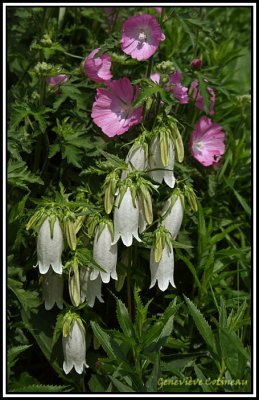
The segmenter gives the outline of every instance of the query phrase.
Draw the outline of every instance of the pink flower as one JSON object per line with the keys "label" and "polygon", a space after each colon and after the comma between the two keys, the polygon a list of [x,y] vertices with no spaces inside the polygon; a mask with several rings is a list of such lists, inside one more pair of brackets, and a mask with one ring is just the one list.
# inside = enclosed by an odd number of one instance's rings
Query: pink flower
{"label": "pink flower", "polygon": [[140,15],[129,17],[123,26],[123,30],[121,42],[121,47],[124,52],[129,55],[133,58],[139,60],[145,60],[151,57],[155,53],[159,46],[160,42],[164,40],[165,36],[162,32],[159,24],[154,16],[148,14]]}
{"label": "pink flower", "polygon": [[50,77],[49,76],[46,80],[49,85],[54,86],[62,84],[66,82],[67,82],[68,78],[65,74],[61,74],[54,76]]}
{"label": "pink flower", "polygon": [[216,123],[212,122],[212,120],[206,116],[202,116],[196,124],[190,140],[190,146],[191,152],[194,158],[200,162],[204,166],[209,166],[218,163],[225,151],[225,146],[224,141],[225,135],[223,131],[221,126]]}
{"label": "pink flower", "polygon": [[94,57],[97,52],[101,49],[99,48],[93,50],[85,60],[84,63],[84,71],[86,76],[90,79],[96,82],[101,83],[107,81],[109,81],[112,77],[112,75],[110,71],[112,58],[108,54],[104,54],[99,57],[95,58]]}
{"label": "pink flower", "polygon": [[[193,91],[193,96],[195,100],[195,106],[202,111],[205,111],[204,106],[203,98],[202,97],[199,90],[198,89],[199,84],[198,80],[195,80],[191,85],[191,91]],[[212,88],[208,87],[207,88],[207,89],[210,95],[210,107],[209,114],[213,115],[215,113],[214,110],[216,96],[214,91]]]}
{"label": "pink flower", "polygon": [[122,134],[129,130],[130,127],[141,122],[142,118],[142,107],[139,107],[133,110],[132,103],[137,96],[139,92],[138,86],[135,91],[129,79],[125,77],[117,80],[111,81],[107,84],[108,88],[106,89],[102,88],[98,88],[96,98],[93,106],[91,115],[95,124],[101,128],[104,134],[110,137]]}
{"label": "pink flower", "polygon": [[162,7],[154,7],[156,11],[160,16],[162,12]]}
{"label": "pink flower", "polygon": [[160,81],[160,77],[161,78],[159,73],[154,73],[150,75],[150,79],[155,83],[159,85]]}
{"label": "pink flower", "polygon": [[165,90],[169,90],[172,89],[174,97],[179,100],[180,104],[187,104],[189,100],[188,97],[188,88],[183,86],[180,82],[181,82],[182,78],[182,75],[180,71],[176,71],[176,72],[172,74],[169,76],[169,80],[167,83],[167,89]]}

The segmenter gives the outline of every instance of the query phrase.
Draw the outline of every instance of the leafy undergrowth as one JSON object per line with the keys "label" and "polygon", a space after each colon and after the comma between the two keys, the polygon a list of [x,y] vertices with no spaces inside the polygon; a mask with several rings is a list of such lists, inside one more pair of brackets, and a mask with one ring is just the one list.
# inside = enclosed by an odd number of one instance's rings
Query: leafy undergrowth
{"label": "leafy undergrowth", "polygon": [[[7,192],[7,276],[7,331],[8,393],[52,393],[120,392],[251,393],[251,154],[250,41],[251,7],[164,7],[161,17],[154,8],[118,7],[110,15],[101,7],[19,7],[7,6],[7,95],[8,125],[7,148],[8,163]],[[141,87],[141,93],[133,107],[145,106],[147,127],[151,132],[156,119],[152,101],[165,104],[165,113],[177,119],[184,149],[184,162],[176,160],[174,170],[179,182],[193,189],[186,202],[182,226],[174,246],[175,263],[174,278],[176,288],[170,285],[165,292],[155,286],[150,289],[149,254],[162,204],[169,191],[164,183],[159,190],[154,189],[146,175],[142,177],[145,212],[149,216],[152,205],[154,218],[146,232],[129,248],[118,242],[117,280],[102,286],[103,303],[96,301],[94,307],[89,307],[86,302],[78,305],[71,272],[77,275],[76,259],[79,266],[102,270],[92,257],[93,233],[101,215],[110,213],[114,202],[113,172],[126,168],[124,161],[132,143],[141,132],[141,123],[124,134],[111,139],[104,135],[91,119],[91,110],[98,85],[83,74],[82,61],[96,47],[111,55],[113,80],[126,76]],[[206,168],[191,156],[189,144],[194,125],[203,114],[192,102],[182,104],[147,78],[146,71],[152,65],[147,61],[138,62],[121,51],[120,44],[122,24],[128,17],[145,12],[158,18],[166,37],[153,59],[153,69],[164,61],[174,62],[174,69],[183,71],[184,85],[189,88],[193,79],[198,79],[206,113],[210,100],[206,91],[205,78],[216,93],[214,121],[221,125],[225,133],[225,153],[219,163]],[[34,266],[37,261],[36,238],[45,214],[37,214],[35,229],[31,229],[35,210],[54,208],[59,218],[63,219],[66,240],[62,258],[65,282],[63,310],[54,307],[47,311],[42,300],[42,277]],[[85,326],[87,368],[81,376],[73,370],[66,375],[63,369],[62,332],[63,316],[69,311],[78,313]],[[62,73],[70,78],[56,90],[46,85],[46,77]],[[191,69],[191,61],[198,57],[202,57],[203,65],[199,72]]]}

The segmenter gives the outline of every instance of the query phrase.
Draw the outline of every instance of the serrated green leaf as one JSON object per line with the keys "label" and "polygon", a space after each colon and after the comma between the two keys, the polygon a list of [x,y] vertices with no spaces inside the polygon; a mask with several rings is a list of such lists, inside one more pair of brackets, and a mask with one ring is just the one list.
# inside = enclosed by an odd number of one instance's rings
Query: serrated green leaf
{"label": "serrated green leaf", "polygon": [[116,355],[111,345],[111,339],[109,335],[102,329],[98,323],[94,321],[90,321],[91,326],[94,334],[97,338],[99,342],[100,343],[110,359],[116,359]]}
{"label": "serrated green leaf", "polygon": [[23,289],[23,283],[19,281],[12,278],[8,278],[7,285],[8,283],[8,289],[10,289],[15,295],[25,310],[28,312],[36,313],[41,301],[39,298],[39,293],[35,291],[27,291]]}
{"label": "serrated green leaf", "polygon": [[25,162],[23,161],[19,161],[11,159],[10,159],[8,163],[8,169],[7,167],[8,174],[7,178],[8,180],[8,184],[15,186],[22,189],[29,190],[28,184],[38,184],[43,185],[44,183],[41,178],[30,171],[29,171],[27,166]]}
{"label": "serrated green leaf", "polygon": [[8,367],[8,368],[12,368],[15,364],[17,360],[17,357],[23,352],[32,346],[32,344],[28,345],[22,345],[9,348],[7,353]]}
{"label": "serrated green leaf", "polygon": [[204,340],[207,344],[211,352],[214,353],[216,352],[216,343],[214,335],[210,326],[204,317],[195,305],[189,298],[184,295],[183,295],[187,304],[190,313],[200,333]]}
{"label": "serrated green leaf", "polygon": [[55,393],[70,392],[72,389],[72,387],[67,385],[46,385],[38,384],[35,384],[31,385],[23,386],[19,387],[19,386],[14,389],[16,390],[11,390],[11,392],[30,393]]}
{"label": "serrated green leaf", "polygon": [[126,337],[132,337],[133,333],[133,326],[130,317],[129,313],[124,303],[114,295],[116,302],[116,313],[119,324],[123,332]]}
{"label": "serrated green leaf", "polygon": [[141,89],[139,96],[133,101],[132,106],[134,108],[136,108],[142,105],[144,102],[155,94],[159,92],[161,92],[161,88],[157,85],[156,86],[146,87]]}

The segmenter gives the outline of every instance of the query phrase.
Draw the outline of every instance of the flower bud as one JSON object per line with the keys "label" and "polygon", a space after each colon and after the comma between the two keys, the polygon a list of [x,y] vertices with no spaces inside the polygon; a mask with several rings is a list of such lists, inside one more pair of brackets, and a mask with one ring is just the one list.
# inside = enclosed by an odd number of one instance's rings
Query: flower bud
{"label": "flower bud", "polygon": [[69,273],[69,279],[68,283],[69,289],[69,293],[72,304],[77,307],[80,303],[80,286],[79,273],[78,264],[74,262],[73,262],[70,268]]}
{"label": "flower bud", "polygon": [[49,218],[46,218],[41,227],[39,231],[37,242],[37,255],[38,259],[37,263],[34,267],[39,266],[39,272],[42,274],[46,274],[51,266],[56,273],[62,274],[62,267],[61,256],[63,249],[63,236],[62,232],[58,218],[56,218],[53,229],[53,237],[51,237],[50,220]]}
{"label": "flower bud", "polygon": [[198,58],[197,58],[193,60],[191,64],[192,69],[197,70],[199,70],[202,66],[202,60]]}
{"label": "flower bud", "polygon": [[45,303],[45,308],[46,310],[50,310],[54,307],[55,303],[56,303],[59,309],[63,309],[63,288],[64,286],[63,275],[55,273],[52,269],[49,269],[47,273],[45,275],[43,281],[42,287],[42,291],[43,299]]}
{"label": "flower bud", "polygon": [[[85,331],[82,323],[79,317],[73,318],[69,325],[69,329],[68,333],[65,337],[63,331],[62,345],[63,343],[63,352],[64,356],[63,369],[66,374],[67,374],[72,370],[73,366],[78,374],[82,374],[84,367],[90,367],[86,364],[86,360],[85,358],[86,352]],[[65,320],[64,325],[66,321],[66,315]]]}

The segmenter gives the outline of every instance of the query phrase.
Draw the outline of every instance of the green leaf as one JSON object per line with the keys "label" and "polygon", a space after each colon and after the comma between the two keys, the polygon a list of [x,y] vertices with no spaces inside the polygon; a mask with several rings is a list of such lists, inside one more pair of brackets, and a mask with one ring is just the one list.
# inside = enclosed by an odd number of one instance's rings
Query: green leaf
{"label": "green leaf", "polygon": [[205,219],[204,216],[203,209],[200,202],[198,204],[198,247],[199,255],[201,256],[207,248],[208,236],[207,232]]}
{"label": "green leaf", "polygon": [[132,106],[134,108],[136,108],[143,104],[145,101],[155,94],[159,92],[161,92],[161,88],[157,85],[154,86],[142,88],[141,89],[139,96],[133,101]]}
{"label": "green leaf", "polygon": [[19,161],[11,159],[10,159],[8,163],[8,168],[7,166],[8,174],[8,184],[22,189],[29,190],[28,184],[33,184],[31,183],[43,185],[44,183],[41,178],[30,171],[29,171],[27,166],[25,162],[23,161]]}
{"label": "green leaf", "polygon": [[250,217],[251,215],[251,208],[247,203],[245,199],[234,189],[233,190],[233,191],[237,199],[245,211]]}
{"label": "green leaf", "polygon": [[103,393],[107,391],[105,386],[103,385],[105,381],[105,378],[102,376],[97,375],[93,374],[92,375],[88,383],[89,387],[91,392],[96,393],[94,392],[99,392]]}
{"label": "green leaf", "polygon": [[130,317],[129,313],[124,303],[114,295],[113,296],[115,297],[116,301],[116,313],[119,324],[123,332],[126,337],[132,337],[133,333],[133,326]]}
{"label": "green leaf", "polygon": [[108,374],[109,378],[113,384],[119,391],[120,392],[124,393],[131,392],[135,392],[135,390],[134,390],[130,387],[116,378]]}
{"label": "green leaf", "polygon": [[224,239],[228,234],[229,233],[240,226],[240,224],[234,224],[228,227],[222,232],[218,234],[217,234],[210,238],[210,245],[213,245]]}
{"label": "green leaf", "polygon": [[200,333],[204,340],[207,344],[211,352],[214,353],[216,352],[216,344],[214,335],[210,326],[204,317],[198,309],[190,299],[184,295],[183,295],[187,304],[190,313]]}
{"label": "green leaf", "polygon": [[210,385],[206,383],[207,379],[204,375],[200,368],[195,364],[194,365],[194,370],[198,379],[203,383],[200,385],[203,391],[203,392],[210,393],[214,392],[216,390],[213,390],[213,386]]}
{"label": "green leaf", "polygon": [[116,355],[112,347],[111,343],[111,339],[109,335],[103,330],[97,322],[91,321],[90,322],[91,326],[94,334],[103,348],[107,354],[109,358],[114,359],[116,359]]}
{"label": "green leaf", "polygon": [[19,386],[14,389],[16,390],[11,390],[11,392],[31,393],[56,393],[69,392],[72,390],[71,386],[65,385],[48,385],[34,384],[32,385],[23,386],[19,387]]}
{"label": "green leaf", "polygon": [[36,291],[28,290],[24,290],[23,287],[23,283],[15,279],[8,277],[7,285],[8,283],[8,289],[12,291],[15,295],[25,310],[28,312],[36,313],[41,301],[39,297],[39,293]]}
{"label": "green leaf", "polygon": [[154,352],[159,351],[161,347],[165,342],[170,335],[172,331],[173,327],[173,323],[174,317],[176,313],[179,309],[183,303],[176,304],[178,298],[175,298],[168,306],[158,321],[155,322],[152,327],[149,328],[145,333],[143,340],[143,348],[145,353],[150,353]]}
{"label": "green leaf", "polygon": [[11,369],[15,364],[18,360],[18,356],[23,352],[32,346],[32,344],[28,345],[22,345],[9,348],[7,353],[8,367],[8,376],[10,375],[10,371]]}
{"label": "green leaf", "polygon": [[181,254],[178,254],[178,259],[180,259],[186,264],[193,276],[196,284],[199,289],[201,289],[201,284],[196,272],[196,270],[194,266],[190,260],[186,257]]}

